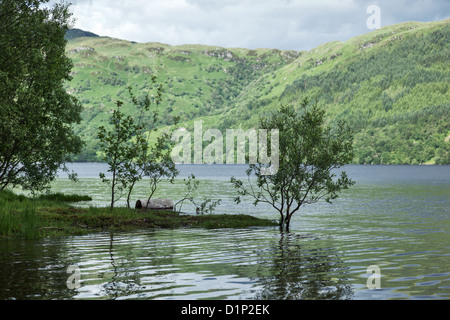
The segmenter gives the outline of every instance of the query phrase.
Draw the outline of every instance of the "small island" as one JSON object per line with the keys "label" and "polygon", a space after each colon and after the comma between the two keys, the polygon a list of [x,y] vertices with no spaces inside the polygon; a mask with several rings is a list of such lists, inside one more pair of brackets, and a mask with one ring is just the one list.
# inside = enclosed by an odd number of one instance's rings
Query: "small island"
{"label": "small island", "polygon": [[0,227],[1,237],[28,239],[35,239],[59,236],[81,235],[98,232],[115,232],[154,228],[205,228],[210,229],[225,228],[269,227],[278,226],[278,222],[246,215],[220,214],[190,215],[176,212],[172,210],[154,210],[134,209],[123,207],[115,207],[112,212],[109,207],[91,207],[85,208],[74,206],[74,203],[82,201],[90,201],[91,197],[78,195],[65,195],[60,193],[48,194],[32,197],[17,194],[5,190],[0,193],[0,207],[2,211]]}

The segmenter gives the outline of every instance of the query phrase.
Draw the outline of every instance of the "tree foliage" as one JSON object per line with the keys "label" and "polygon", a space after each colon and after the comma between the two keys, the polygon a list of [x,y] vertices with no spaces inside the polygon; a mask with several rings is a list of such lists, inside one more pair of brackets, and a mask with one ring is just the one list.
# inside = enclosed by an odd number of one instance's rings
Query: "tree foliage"
{"label": "tree foliage", "polygon": [[[156,130],[156,124],[158,120],[158,107],[162,99],[163,89],[161,85],[156,85],[156,77],[152,76],[151,80],[156,92],[152,97],[148,92],[141,100],[135,96],[130,86],[128,89],[132,104],[137,112],[137,116],[127,115],[122,111],[123,101],[116,101],[116,107],[111,114],[109,127],[100,126],[97,133],[100,143],[100,149],[103,154],[103,159],[109,166],[108,170],[112,176],[108,178],[104,173],[100,173],[100,177],[104,183],[108,184],[111,189],[111,201],[110,208],[113,209],[115,204],[123,195],[127,195],[127,206],[130,207],[130,197],[136,183],[144,177],[149,178],[150,183],[148,201],[153,195],[161,178],[168,178],[172,180],[178,173],[170,156],[173,144],[169,133],[165,132],[158,136],[156,144],[151,146],[149,140],[151,133]],[[152,104],[155,108],[151,109]]]}
{"label": "tree foliage", "polygon": [[196,179],[194,174],[192,174],[187,177],[189,178],[183,180],[186,187],[186,193],[183,198],[175,203],[174,208],[177,212],[181,212],[182,206],[185,200],[189,200],[194,206],[197,214],[212,214],[217,206],[221,204],[221,199],[215,200],[210,199],[212,198],[205,197],[201,200],[195,199],[193,194],[197,189],[199,185],[200,181]]}
{"label": "tree foliage", "polygon": [[[315,104],[310,104],[306,98],[301,104],[301,108],[297,112],[292,106],[281,106],[278,112],[274,112],[271,116],[261,120],[261,128],[269,130],[279,129],[279,150],[271,150],[271,152],[279,152],[279,169],[274,175],[263,175],[266,164],[251,164],[247,172],[249,184],[247,186],[241,181],[233,177],[231,181],[239,195],[235,200],[239,203],[242,196],[253,196],[255,206],[259,203],[268,203],[280,213],[280,227],[289,230],[290,222],[293,214],[299,210],[302,205],[315,203],[321,199],[330,202],[337,197],[340,191],[347,188],[353,184],[343,170],[338,178],[335,171],[352,160],[353,154],[353,138],[351,130],[344,123],[340,123],[336,128],[325,127],[324,111]],[[252,181],[255,176],[256,181]]]}
{"label": "tree foliage", "polygon": [[43,189],[53,180],[57,172],[69,158],[70,154],[76,154],[81,150],[82,142],[80,138],[73,134],[72,125],[80,122],[81,105],[74,96],[69,95],[64,88],[64,82],[71,80],[70,73],[72,66],[71,60],[66,56],[65,49],[66,41],[64,36],[71,23],[71,15],[66,4],[56,4],[51,7],[42,7],[48,0],[1,0],[0,5],[0,190],[10,185],[36,191]]}

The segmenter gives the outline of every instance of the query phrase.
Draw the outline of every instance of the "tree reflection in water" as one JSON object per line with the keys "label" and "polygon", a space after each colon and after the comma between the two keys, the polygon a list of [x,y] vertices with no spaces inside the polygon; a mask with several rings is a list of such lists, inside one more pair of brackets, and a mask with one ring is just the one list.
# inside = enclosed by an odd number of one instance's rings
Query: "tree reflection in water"
{"label": "tree reflection in water", "polygon": [[[110,263],[112,268],[110,274],[110,279],[106,282],[102,284],[99,296],[107,297],[111,300],[114,300],[126,295],[133,294],[143,288],[143,286],[138,285],[139,281],[138,273],[133,270],[133,265],[134,257],[128,257],[127,254],[123,254],[115,252],[114,243],[114,233],[110,233],[109,250]],[[118,268],[117,263],[118,265],[117,259],[125,260],[128,263],[130,263],[131,270],[127,271],[122,267]],[[128,251],[128,255],[130,255],[132,251]],[[120,249],[120,244],[116,246]],[[123,260],[118,263],[121,264]]]}
{"label": "tree reflection in water", "polygon": [[331,246],[317,246],[315,242],[323,243],[312,235],[301,236],[289,233],[282,233],[278,242],[274,242],[272,246],[260,252],[257,267],[256,276],[251,278],[258,282],[260,289],[256,292],[255,299],[262,300],[341,300],[353,299],[353,289],[347,278],[348,267],[345,267],[339,253]]}
{"label": "tree reflection in water", "polygon": [[[238,267],[238,270],[227,264],[219,264],[215,266],[222,270],[230,267],[242,277],[246,277],[254,283],[254,289],[244,295],[259,300],[339,300],[353,299],[353,289],[347,277],[348,269],[344,264],[339,253],[327,240],[316,238],[312,235],[298,235],[290,233],[281,233],[279,238],[275,241],[269,241],[267,246],[259,246],[255,253],[256,263]],[[143,280],[139,270],[139,263],[133,254],[133,250],[126,250],[121,242],[117,248],[120,252],[115,251],[114,237],[111,233],[109,251],[111,268],[109,274],[101,285],[100,296],[111,299],[124,298],[154,298],[161,295],[152,290],[170,289],[174,283],[170,284],[165,277],[160,284],[157,280],[158,277],[164,277],[166,272],[157,272],[151,285],[142,285]],[[173,247],[162,247],[155,251],[156,247],[147,252],[146,259],[157,267],[163,265],[175,265]],[[124,265],[118,269],[117,265]],[[215,273],[220,274],[218,269]]]}
{"label": "tree reflection in water", "polygon": [[[348,270],[342,260],[342,255],[335,247],[331,239],[265,230],[214,231],[194,230],[173,231],[147,231],[140,234],[119,234],[109,233],[64,239],[54,239],[35,242],[5,242],[0,253],[1,288],[0,295],[2,299],[194,299],[269,299],[273,300],[328,299],[352,299],[353,293],[348,277]],[[81,270],[81,288],[69,290],[66,284],[69,275],[66,271],[68,265],[78,265]]]}

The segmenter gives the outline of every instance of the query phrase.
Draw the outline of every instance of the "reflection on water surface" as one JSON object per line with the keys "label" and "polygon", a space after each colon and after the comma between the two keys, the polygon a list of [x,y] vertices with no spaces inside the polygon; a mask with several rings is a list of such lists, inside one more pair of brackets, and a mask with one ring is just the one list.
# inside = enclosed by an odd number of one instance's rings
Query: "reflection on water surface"
{"label": "reflection on water surface", "polygon": [[[450,190],[449,167],[350,166],[347,172],[358,184],[344,193],[333,205],[322,203],[303,208],[294,218],[290,234],[283,234],[276,228],[265,228],[210,230],[194,229],[160,230],[142,230],[130,233],[105,233],[36,241],[0,240],[0,299],[263,299],[287,300],[295,299],[448,299],[450,294],[450,239],[449,198]],[[201,181],[199,193],[222,199],[221,205],[215,209],[217,213],[243,213],[276,219],[277,215],[267,207],[254,207],[250,202],[237,205],[233,202],[234,193],[229,184],[229,175],[240,175],[239,171],[210,170],[208,174],[196,174]],[[88,173],[77,185],[61,177],[54,185],[55,191],[92,194],[96,205],[102,205],[107,199],[102,184]],[[381,289],[369,290],[366,285],[370,275],[366,269],[373,264],[381,269]],[[183,194],[182,181],[161,185],[158,196],[171,195],[175,198]],[[80,267],[80,288],[68,290],[66,282],[69,276],[66,269],[72,265]],[[137,198],[145,194],[144,183],[136,191]]]}

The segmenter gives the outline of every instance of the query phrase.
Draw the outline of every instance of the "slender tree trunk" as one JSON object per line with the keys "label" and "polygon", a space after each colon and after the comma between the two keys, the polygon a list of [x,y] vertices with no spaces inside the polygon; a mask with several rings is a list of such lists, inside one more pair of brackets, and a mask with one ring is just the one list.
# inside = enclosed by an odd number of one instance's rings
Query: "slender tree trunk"
{"label": "slender tree trunk", "polygon": [[117,154],[114,155],[113,168],[112,186],[111,189],[111,201],[110,210],[113,211],[115,199],[115,193],[116,175],[117,168],[116,166]]}
{"label": "slender tree trunk", "polygon": [[284,216],[282,211],[280,211],[280,219],[279,224],[281,231],[284,227]]}
{"label": "slender tree trunk", "polygon": [[132,191],[134,187],[135,182],[133,182],[130,187],[128,192],[127,199],[127,207],[130,208],[130,200]]}
{"label": "slender tree trunk", "polygon": [[[291,216],[292,216],[291,209],[292,200],[288,200],[287,203],[286,215],[285,222],[285,229],[288,233],[289,232],[289,228]],[[287,198],[289,199],[288,196]]]}
{"label": "slender tree trunk", "polygon": [[286,232],[289,232],[290,230],[290,222],[292,215],[287,214],[286,222],[285,224],[285,228]]}
{"label": "slender tree trunk", "polygon": [[110,210],[113,211],[114,205],[115,185],[115,175],[116,173],[114,169],[113,173],[113,177],[111,191],[111,201]]}
{"label": "slender tree trunk", "polygon": [[158,179],[156,178],[151,179],[152,182],[151,183],[151,192],[147,200],[147,204],[149,204],[152,197],[155,192],[157,183],[158,183]]}

